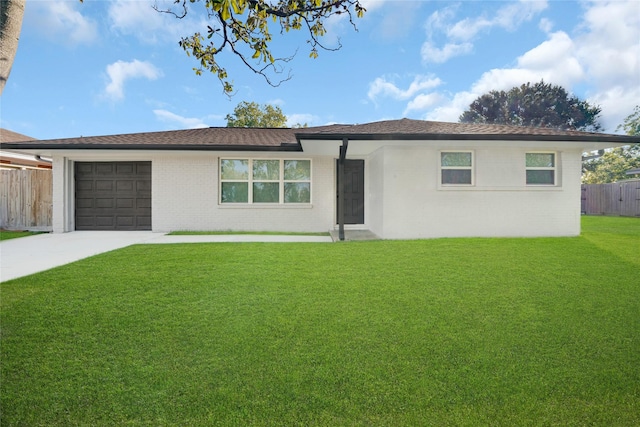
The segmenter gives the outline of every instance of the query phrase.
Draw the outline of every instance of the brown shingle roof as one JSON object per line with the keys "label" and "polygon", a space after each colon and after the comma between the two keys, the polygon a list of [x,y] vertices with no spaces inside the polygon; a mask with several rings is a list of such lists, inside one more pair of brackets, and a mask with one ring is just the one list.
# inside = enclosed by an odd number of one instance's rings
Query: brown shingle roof
{"label": "brown shingle roof", "polygon": [[551,137],[561,140],[565,139],[590,138],[603,138],[619,136],[606,134],[565,130],[560,130],[549,128],[511,126],[505,125],[466,123],[457,123],[403,119],[352,125],[346,124],[339,124],[310,128],[298,129],[297,134],[302,140],[308,135],[313,135],[314,140],[326,136],[355,136],[362,140],[370,136],[374,139],[378,136],[388,136],[400,138],[411,136],[418,136],[422,138],[430,139],[436,136],[440,139],[452,136],[461,136],[474,137],[474,139],[494,139],[506,136]]}
{"label": "brown shingle roof", "polygon": [[316,127],[292,129],[286,128],[229,128],[225,127],[87,137],[47,140],[35,140],[2,144],[8,148],[90,149],[118,149],[201,150],[302,151],[299,140],[310,139],[320,140],[345,138],[364,140],[418,139],[427,140],[465,139],[474,140],[511,140],[518,139],[537,140],[609,142],[632,144],[640,142],[640,138],[617,135],[540,128],[485,124],[453,123],[403,119],[352,125],[342,124]]}
{"label": "brown shingle roof", "polygon": [[258,150],[262,149],[293,150],[299,150],[299,145],[292,130],[287,128],[234,128],[220,127],[171,131],[84,137],[63,139],[43,140],[12,144],[11,148],[18,146],[24,148],[63,148],[70,149],[79,148],[88,149],[92,148],[101,149],[107,148],[114,149],[187,149],[198,150],[217,149]]}
{"label": "brown shingle roof", "polygon": [[15,132],[2,128],[0,128],[0,143],[4,143],[22,141],[31,141],[35,140],[34,138]]}

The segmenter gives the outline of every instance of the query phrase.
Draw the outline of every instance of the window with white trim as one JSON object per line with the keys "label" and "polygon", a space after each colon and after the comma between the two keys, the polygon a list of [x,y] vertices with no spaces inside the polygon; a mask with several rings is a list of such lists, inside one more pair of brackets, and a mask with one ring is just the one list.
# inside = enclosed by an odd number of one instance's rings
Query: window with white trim
{"label": "window with white trim", "polygon": [[525,154],[526,180],[526,185],[556,185],[556,154],[547,152],[534,152]]}
{"label": "window with white trim", "polygon": [[285,159],[228,159],[220,158],[220,202],[224,204],[259,204],[263,203],[278,204],[307,204],[311,202],[311,160]]}
{"label": "window with white trim", "polygon": [[440,153],[441,185],[473,185],[473,169],[474,157],[472,151],[444,151]]}

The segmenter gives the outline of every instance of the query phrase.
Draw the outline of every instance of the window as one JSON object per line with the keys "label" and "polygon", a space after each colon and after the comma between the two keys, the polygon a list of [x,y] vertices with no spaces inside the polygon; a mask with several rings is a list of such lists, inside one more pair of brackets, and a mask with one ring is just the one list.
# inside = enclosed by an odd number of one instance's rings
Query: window
{"label": "window", "polygon": [[556,166],[555,153],[526,153],[525,157],[526,169],[526,185],[555,185]]}
{"label": "window", "polygon": [[468,151],[455,151],[453,152],[441,152],[441,183],[444,185],[473,185],[473,153]]}
{"label": "window", "polygon": [[254,159],[220,159],[220,197],[221,203],[248,203],[252,204],[269,203],[275,204],[282,203],[310,203],[311,165],[311,160]]}

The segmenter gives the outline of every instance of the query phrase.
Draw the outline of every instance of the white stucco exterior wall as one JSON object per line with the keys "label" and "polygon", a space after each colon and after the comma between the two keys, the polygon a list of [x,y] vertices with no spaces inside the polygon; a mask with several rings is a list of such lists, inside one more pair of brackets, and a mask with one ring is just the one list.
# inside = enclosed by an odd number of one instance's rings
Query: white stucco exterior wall
{"label": "white stucco exterior wall", "polygon": [[473,186],[442,186],[439,182],[439,168],[440,150],[448,150],[444,147],[383,147],[369,157],[368,178],[370,182],[370,209],[382,208],[382,212],[373,212],[369,214],[371,230],[382,237],[389,239],[449,237],[566,236],[574,236],[580,234],[580,185],[581,151],[576,149],[567,151],[543,150],[556,152],[557,166],[556,186],[527,186],[525,180],[525,152],[541,151],[540,147],[503,148],[481,147],[456,147],[457,151],[467,149],[474,151],[475,169],[475,182]]}
{"label": "white stucco exterior wall", "polygon": [[[481,142],[473,146],[455,145],[456,150],[472,150],[474,154],[474,185],[470,187],[446,187],[439,184],[440,151],[451,149],[447,141],[438,144],[384,146],[367,155],[349,157],[365,159],[365,224],[358,228],[367,228],[386,239],[453,237],[552,236],[574,236],[580,234],[580,198],[581,148],[566,148],[558,151],[558,145],[524,144],[504,144],[495,147]],[[310,155],[298,152],[218,152],[94,150],[69,150],[56,153],[53,157],[53,231],[57,232],[74,231],[74,216],[73,161],[152,161],[152,230],[158,232],[181,230],[291,231],[324,232],[336,226],[336,200],[335,155]],[[219,158],[239,158],[310,159],[312,163],[312,199],[310,205],[254,205],[234,206],[219,204]],[[555,152],[557,160],[557,185],[534,187],[525,184],[525,153],[535,151]]]}
{"label": "white stucco exterior wall", "polygon": [[[152,167],[152,222],[154,231],[163,232],[179,230],[204,230],[319,232],[326,232],[332,228],[334,217],[335,186],[333,159],[322,157],[310,157],[300,153],[261,153],[231,152],[220,155],[220,153],[168,153],[154,155]],[[218,166],[220,157],[226,158],[281,159],[311,159],[312,170],[311,197],[311,205],[270,205],[248,204],[243,206],[219,204],[219,177]]]}

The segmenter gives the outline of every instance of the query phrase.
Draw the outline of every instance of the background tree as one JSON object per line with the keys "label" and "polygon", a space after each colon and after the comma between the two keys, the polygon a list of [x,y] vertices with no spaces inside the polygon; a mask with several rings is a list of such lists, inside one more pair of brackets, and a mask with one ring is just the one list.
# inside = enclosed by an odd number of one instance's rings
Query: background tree
{"label": "background tree", "polygon": [[541,81],[534,84],[528,83],[513,88],[508,91],[492,91],[479,97],[470,104],[469,108],[460,116],[459,121],[463,123],[484,123],[553,128],[563,130],[600,131],[602,128],[598,121],[601,110],[599,106],[592,106],[587,102],[567,93],[564,88]]}
{"label": "background tree", "polygon": [[0,94],[1,94],[8,79],[17,50],[24,12],[26,0],[0,0]]}
{"label": "background tree", "polygon": [[276,86],[289,79],[290,75],[278,81],[273,81],[273,75],[282,73],[281,65],[289,61],[293,57],[276,58],[271,51],[272,34],[269,28],[269,22],[277,25],[281,34],[294,30],[305,30],[308,34],[308,42],[311,47],[310,56],[314,58],[318,56],[318,48],[330,50],[320,43],[320,39],[326,32],[324,21],[334,15],[346,15],[355,29],[353,16],[362,17],[365,10],[359,0],[175,0],[175,8],[166,10],[155,10],[172,14],[179,18],[183,18],[195,8],[204,7],[210,23],[204,31],[182,38],[179,43],[188,55],[195,58],[200,66],[193,69],[199,76],[204,70],[215,74],[221,82],[224,90],[228,94],[234,90],[225,67],[218,61],[218,56],[224,52],[236,55],[249,69],[265,78],[269,84]]}
{"label": "background tree", "polygon": [[[640,144],[630,145],[632,146],[621,147],[606,151],[599,157],[583,163],[583,173],[582,182],[589,184],[614,182],[632,178],[625,173],[631,169],[640,168]],[[640,106],[636,106],[633,113],[629,115],[617,129],[624,130],[627,135],[634,136],[640,136]]]}
{"label": "background tree", "polygon": [[279,107],[267,104],[259,105],[258,103],[242,101],[236,106],[233,113],[226,116],[227,123],[227,127],[240,127],[251,128],[255,127],[268,128],[281,128],[286,127],[287,118]]}

